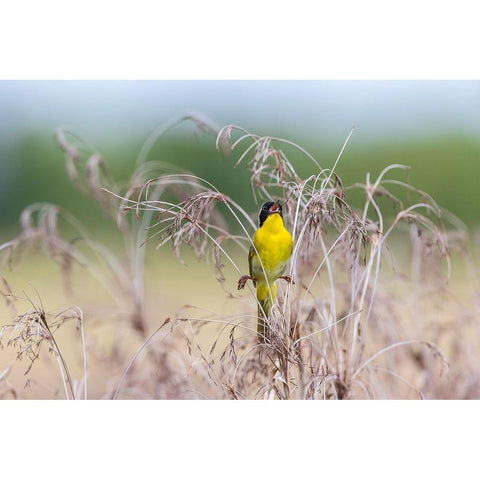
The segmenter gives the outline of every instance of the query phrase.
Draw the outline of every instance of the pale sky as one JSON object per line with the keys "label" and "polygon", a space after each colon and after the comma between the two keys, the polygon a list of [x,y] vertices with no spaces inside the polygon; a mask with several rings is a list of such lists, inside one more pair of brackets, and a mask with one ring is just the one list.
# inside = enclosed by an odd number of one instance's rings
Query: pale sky
{"label": "pale sky", "polygon": [[136,136],[145,137],[157,126],[188,111],[198,111],[210,117],[221,126],[232,123],[257,133],[288,136],[299,141],[309,137],[329,140],[336,144],[345,139],[351,127],[355,125],[355,142],[368,142],[388,137],[400,139],[448,131],[480,136],[480,81],[474,81],[254,81],[72,81],[0,81],[0,141],[4,144],[14,141],[18,133],[41,129],[51,133],[59,124],[72,127],[94,142],[114,142],[120,137]]}

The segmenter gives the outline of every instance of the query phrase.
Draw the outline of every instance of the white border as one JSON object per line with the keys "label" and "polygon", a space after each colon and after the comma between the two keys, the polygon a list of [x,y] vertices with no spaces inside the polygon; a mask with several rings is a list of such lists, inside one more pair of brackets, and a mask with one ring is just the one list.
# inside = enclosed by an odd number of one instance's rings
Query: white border
{"label": "white border", "polygon": [[92,0],[68,3],[58,0],[32,1],[19,0],[2,5],[0,78],[47,79],[112,79],[315,79],[322,78],[345,79],[421,79],[425,78],[464,79],[479,78],[478,45],[478,17],[474,1],[458,0],[454,3],[428,0],[404,0],[398,3],[375,0],[298,1],[244,0],[239,3],[216,0],[163,2],[138,0],[134,3]]}

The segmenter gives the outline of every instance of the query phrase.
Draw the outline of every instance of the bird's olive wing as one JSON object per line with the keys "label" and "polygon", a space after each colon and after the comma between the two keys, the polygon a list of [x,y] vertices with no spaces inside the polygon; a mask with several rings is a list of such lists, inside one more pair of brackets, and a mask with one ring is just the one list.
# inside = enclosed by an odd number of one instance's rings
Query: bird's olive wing
{"label": "bird's olive wing", "polygon": [[249,274],[251,278],[252,276],[252,261],[255,251],[253,245],[251,245],[249,251],[248,261],[249,263]]}

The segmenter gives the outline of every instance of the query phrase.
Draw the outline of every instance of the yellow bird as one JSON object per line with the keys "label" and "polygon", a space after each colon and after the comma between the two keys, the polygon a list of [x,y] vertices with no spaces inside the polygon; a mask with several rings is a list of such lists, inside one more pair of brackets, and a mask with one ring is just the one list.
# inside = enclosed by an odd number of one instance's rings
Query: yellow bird
{"label": "yellow bird", "polygon": [[285,275],[286,267],[292,252],[293,240],[290,234],[285,228],[283,223],[282,206],[278,201],[268,201],[262,207],[259,214],[259,227],[253,236],[253,243],[249,251],[249,275],[243,275],[238,282],[238,289],[243,289],[248,279],[252,280],[255,286],[258,303],[258,317],[257,334],[260,342],[265,343],[269,340],[268,320],[272,306],[276,298],[277,287],[275,283],[277,279],[282,278],[289,282],[293,282],[290,275]]}

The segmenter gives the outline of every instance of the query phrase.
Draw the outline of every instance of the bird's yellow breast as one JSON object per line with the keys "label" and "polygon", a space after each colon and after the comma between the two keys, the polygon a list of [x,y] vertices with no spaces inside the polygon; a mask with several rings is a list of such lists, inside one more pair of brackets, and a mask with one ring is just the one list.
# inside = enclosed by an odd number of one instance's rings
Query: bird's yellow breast
{"label": "bird's yellow breast", "polygon": [[[253,238],[253,243],[256,250],[252,259],[252,274],[258,281],[263,282],[272,283],[285,273],[286,265],[291,255],[293,244],[293,240],[289,232],[285,229],[282,218],[279,214],[273,214],[268,217],[260,228],[256,232]],[[262,270],[265,269],[267,276],[267,280]]]}

